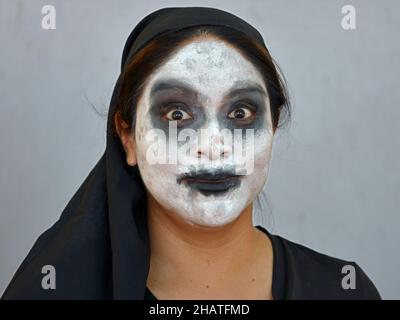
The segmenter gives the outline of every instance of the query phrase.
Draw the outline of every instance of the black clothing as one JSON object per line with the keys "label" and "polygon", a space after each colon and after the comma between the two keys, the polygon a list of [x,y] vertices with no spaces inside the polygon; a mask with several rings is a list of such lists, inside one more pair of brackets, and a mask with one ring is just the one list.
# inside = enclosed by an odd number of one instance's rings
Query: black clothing
{"label": "black clothing", "polygon": [[[272,293],[274,300],[329,299],[343,300],[344,299],[360,299],[381,300],[380,295],[375,286],[362,270],[356,263],[342,260],[322,254],[303,246],[287,240],[277,235],[273,235],[260,225],[256,227],[266,233],[271,240],[273,249],[273,268]],[[346,265],[351,265],[355,267],[356,273],[356,289],[343,289],[341,285],[342,279],[345,275],[341,273],[342,267]],[[158,300],[151,291],[146,287],[144,300]]]}

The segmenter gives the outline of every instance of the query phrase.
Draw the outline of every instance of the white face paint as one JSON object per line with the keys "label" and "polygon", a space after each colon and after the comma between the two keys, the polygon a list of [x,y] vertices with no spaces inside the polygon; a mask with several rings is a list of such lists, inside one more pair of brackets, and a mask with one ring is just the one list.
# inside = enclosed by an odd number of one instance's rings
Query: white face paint
{"label": "white face paint", "polygon": [[[135,131],[137,163],[146,188],[161,206],[179,216],[190,223],[208,226],[220,226],[233,221],[258,195],[267,179],[273,139],[271,113],[266,87],[259,71],[238,50],[221,40],[210,38],[201,38],[193,41],[180,48],[169,60],[150,75],[138,104]],[[174,164],[151,164],[148,160],[148,149],[154,147],[154,141],[146,139],[151,131],[157,128],[165,132],[167,137],[167,145],[171,145],[173,138],[168,139],[168,129],[171,119],[178,119],[178,135],[186,128],[197,130],[207,129],[211,139],[198,145],[192,143],[188,144],[190,153]],[[232,177],[224,175],[228,169],[239,167],[233,156],[235,145],[223,145],[220,129],[254,129],[254,154],[246,155],[246,162],[253,161],[254,168],[250,174]],[[187,163],[195,158],[204,160],[201,164],[195,165]],[[190,178],[180,180],[181,175],[190,174]],[[224,173],[216,180],[215,172]],[[166,152],[165,147],[160,146],[159,152]],[[203,172],[211,174],[203,176],[195,175]],[[181,89],[182,85],[191,89]],[[251,143],[249,138],[244,143]],[[262,90],[264,94],[260,93],[257,88]]]}

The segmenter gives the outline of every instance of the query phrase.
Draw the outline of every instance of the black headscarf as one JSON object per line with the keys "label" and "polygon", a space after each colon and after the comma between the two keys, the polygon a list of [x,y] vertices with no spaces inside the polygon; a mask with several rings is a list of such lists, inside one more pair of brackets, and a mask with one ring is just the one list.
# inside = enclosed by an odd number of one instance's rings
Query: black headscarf
{"label": "black headscarf", "polygon": [[[152,39],[163,33],[194,26],[213,25],[230,27],[251,37],[265,47],[263,39],[259,32],[245,21],[234,15],[218,9],[203,7],[172,7],[158,10],[143,18],[130,34],[124,47],[121,66],[121,73],[115,86],[110,104],[107,126],[107,140],[105,152],[69,202],[57,222],[40,236],[12,279],[2,298],[11,299],[144,299],[150,259],[145,189],[137,167],[131,167],[126,164],[124,151],[119,138],[113,132],[112,128],[115,103],[118,98],[124,67],[136,53]],[[42,268],[47,265],[55,266],[56,274],[56,289],[44,290],[41,285],[43,277]]]}

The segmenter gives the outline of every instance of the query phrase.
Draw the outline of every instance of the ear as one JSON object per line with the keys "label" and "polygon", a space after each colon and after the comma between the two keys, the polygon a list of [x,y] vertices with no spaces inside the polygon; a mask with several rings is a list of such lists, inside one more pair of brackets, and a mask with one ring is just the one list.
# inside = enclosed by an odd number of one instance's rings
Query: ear
{"label": "ear", "polygon": [[131,129],[131,128],[126,122],[122,120],[119,112],[116,112],[114,119],[115,126],[118,136],[119,136],[126,155],[126,161],[128,165],[133,166],[137,164],[136,153],[135,141],[134,134]]}

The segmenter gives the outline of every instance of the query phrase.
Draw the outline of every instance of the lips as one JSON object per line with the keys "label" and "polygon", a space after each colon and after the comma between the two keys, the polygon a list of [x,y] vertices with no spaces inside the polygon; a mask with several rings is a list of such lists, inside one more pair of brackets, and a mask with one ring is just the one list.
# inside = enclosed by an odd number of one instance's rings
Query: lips
{"label": "lips", "polygon": [[177,182],[186,184],[189,187],[194,190],[196,190],[207,196],[213,195],[218,196],[223,195],[229,191],[238,187],[241,181],[240,176],[229,173],[217,172],[215,173],[208,173],[186,174],[178,178]]}

